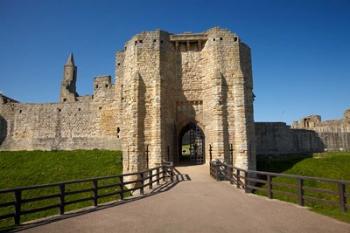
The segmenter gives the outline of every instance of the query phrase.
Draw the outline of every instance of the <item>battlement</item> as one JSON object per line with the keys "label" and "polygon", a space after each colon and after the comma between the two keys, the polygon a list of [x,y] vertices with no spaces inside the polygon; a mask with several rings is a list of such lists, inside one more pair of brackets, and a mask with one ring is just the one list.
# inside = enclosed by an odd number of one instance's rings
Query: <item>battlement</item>
{"label": "battlement", "polygon": [[113,98],[114,94],[114,90],[111,76],[107,75],[101,75],[103,76],[98,76],[94,78],[94,84],[93,82],[94,88],[94,93],[93,97],[95,101],[97,100],[101,100]]}
{"label": "battlement", "polygon": [[207,34],[205,33],[187,33],[183,34],[178,34],[170,35],[170,41],[206,41],[207,39]]}
{"label": "battlement", "polygon": [[[123,53],[129,48],[134,46],[139,48],[146,47],[150,47],[156,49],[167,48],[167,46],[158,46],[166,43],[167,42],[170,43],[175,51],[179,50],[179,48],[183,47],[187,48],[186,51],[194,50],[192,49],[197,47],[200,52],[204,47],[205,43],[209,40],[213,42],[218,42],[239,43],[240,41],[239,37],[234,33],[226,29],[224,29],[216,27],[210,29],[205,32],[199,33],[183,33],[175,34],[160,30],[142,32],[132,37],[125,45],[123,51],[119,51],[118,53]],[[180,51],[184,51],[181,48]]]}
{"label": "battlement", "polygon": [[350,109],[348,109],[344,112],[344,116],[342,119],[328,120],[322,121],[320,115],[310,115],[300,119],[299,121],[294,121],[292,125],[292,128],[306,129],[310,129],[315,130],[321,132],[343,131],[350,132]]}
{"label": "battlement", "polygon": [[110,88],[112,85],[111,76],[109,75],[104,75],[100,76],[96,76],[94,79],[94,89],[97,90],[103,88]]}

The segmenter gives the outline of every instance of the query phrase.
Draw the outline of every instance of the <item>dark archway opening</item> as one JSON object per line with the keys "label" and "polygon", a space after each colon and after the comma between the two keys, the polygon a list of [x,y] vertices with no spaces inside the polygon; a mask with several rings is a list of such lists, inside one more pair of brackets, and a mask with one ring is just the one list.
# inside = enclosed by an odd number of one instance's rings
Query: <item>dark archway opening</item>
{"label": "dark archway opening", "polygon": [[201,164],[205,163],[205,140],[203,131],[194,123],[190,123],[181,129],[178,140],[179,149],[179,153],[178,162],[181,164]]}

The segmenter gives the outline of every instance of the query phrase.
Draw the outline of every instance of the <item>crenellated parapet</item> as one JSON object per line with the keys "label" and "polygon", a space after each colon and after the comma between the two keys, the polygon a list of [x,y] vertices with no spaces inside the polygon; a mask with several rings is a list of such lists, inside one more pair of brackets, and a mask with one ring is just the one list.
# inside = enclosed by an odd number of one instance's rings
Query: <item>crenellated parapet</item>
{"label": "crenellated parapet", "polygon": [[115,88],[113,83],[112,85],[112,80],[111,76],[107,75],[103,75],[105,76],[98,76],[94,78],[94,82],[93,84],[94,88],[94,92],[93,97],[94,101],[100,101],[111,100],[114,98],[115,94]]}

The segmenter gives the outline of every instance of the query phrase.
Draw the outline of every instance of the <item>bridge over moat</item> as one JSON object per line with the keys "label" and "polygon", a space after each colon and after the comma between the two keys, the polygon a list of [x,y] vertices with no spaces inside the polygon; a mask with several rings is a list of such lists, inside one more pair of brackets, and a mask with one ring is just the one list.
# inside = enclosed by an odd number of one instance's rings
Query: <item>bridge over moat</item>
{"label": "bridge over moat", "polygon": [[245,193],[226,182],[218,182],[209,176],[209,167],[205,164],[195,166],[184,166],[176,167],[178,182],[174,185],[154,194],[142,199],[130,202],[117,206],[46,224],[23,231],[26,232],[137,232],[232,232],[331,232],[350,232],[350,225],[312,212],[296,205]]}

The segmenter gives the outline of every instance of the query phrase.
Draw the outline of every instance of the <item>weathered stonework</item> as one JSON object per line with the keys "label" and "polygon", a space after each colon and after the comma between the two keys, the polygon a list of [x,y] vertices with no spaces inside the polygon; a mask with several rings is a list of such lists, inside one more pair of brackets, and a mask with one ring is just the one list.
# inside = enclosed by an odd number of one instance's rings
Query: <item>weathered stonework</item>
{"label": "weathered stonework", "polygon": [[[195,123],[204,132],[205,140],[206,161],[209,162],[209,144],[212,145],[212,158],[229,159],[229,145],[233,144],[234,154],[234,165],[245,168],[255,168],[254,132],[253,116],[252,81],[250,53],[249,49],[234,33],[218,28],[213,28],[204,33],[175,35],[162,31],[147,32],[136,35],[125,46],[125,50],[117,53],[117,93],[121,93],[121,122],[122,144],[124,159],[124,170],[136,171],[156,164],[168,159],[177,162],[179,151],[178,138],[182,128],[191,123]],[[148,156],[149,164],[146,164],[147,144],[149,149]]]}
{"label": "weathered stonework", "polygon": [[285,155],[308,154],[316,152],[323,152],[325,147],[324,143],[316,132],[312,130],[306,129],[298,129],[292,128],[283,122],[255,122],[256,148],[256,152],[257,156],[264,155]]}
{"label": "weathered stonework", "polygon": [[[110,76],[97,77],[94,82],[94,95],[80,97],[76,92],[75,84],[78,70],[71,55],[66,63],[61,88],[60,103],[46,104],[23,104],[8,100],[0,105],[1,124],[0,150],[67,149],[88,149],[92,148],[115,149],[122,149],[124,172],[138,171],[168,160],[178,162],[180,149],[179,140],[181,130],[189,124],[195,124],[204,134],[205,162],[209,162],[209,144],[212,150],[212,159],[220,159],[228,161],[234,165],[243,168],[255,169],[255,130],[253,116],[253,86],[250,50],[236,34],[224,29],[214,28],[202,33],[173,34],[159,30],[137,34],[125,44],[124,50],[116,53],[116,83],[112,85]],[[230,145],[232,145],[233,160],[230,157]]]}
{"label": "weathered stonework", "polygon": [[350,151],[350,109],[347,109],[344,113],[344,118],[337,120],[332,120],[322,121],[321,116],[317,115],[313,115],[309,116],[303,118],[298,121],[293,122],[292,128],[297,129],[305,129],[315,131],[324,144],[324,149],[330,151]]}
{"label": "weathered stonework", "polygon": [[74,62],[73,54],[70,54],[65,65],[64,66],[63,79],[61,85],[60,101],[63,102],[72,102],[76,101],[76,97],[79,95],[76,92],[76,88],[77,68]]}

